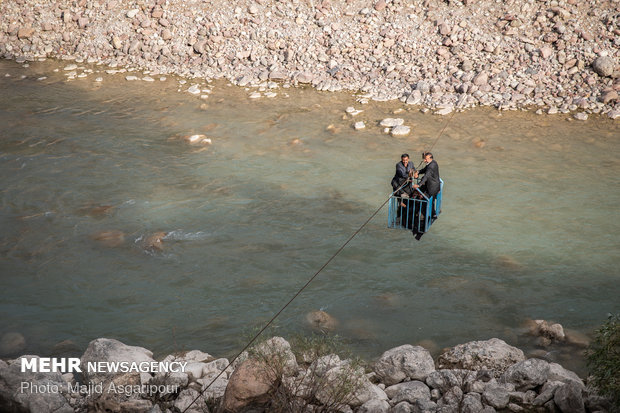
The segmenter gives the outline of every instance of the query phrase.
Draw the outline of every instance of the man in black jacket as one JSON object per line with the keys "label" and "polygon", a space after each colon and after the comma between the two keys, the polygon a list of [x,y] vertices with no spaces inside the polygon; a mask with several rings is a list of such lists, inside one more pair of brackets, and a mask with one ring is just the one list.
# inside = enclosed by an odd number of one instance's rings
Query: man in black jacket
{"label": "man in black jacket", "polygon": [[[418,184],[413,185],[414,189],[420,188],[421,191],[428,197],[435,197],[440,191],[441,187],[438,164],[434,161],[432,153],[426,151],[423,155],[424,161],[427,165],[419,171],[415,171],[414,178],[418,178],[419,173],[425,174]],[[432,210],[431,214],[432,220],[436,218],[435,198],[432,198]],[[420,214],[421,211],[418,208],[415,212],[415,220],[421,219]],[[420,226],[422,231],[425,231],[425,227],[421,222]],[[421,235],[420,235],[415,238],[420,240]]]}
{"label": "man in black jacket", "polygon": [[438,164],[433,158],[432,153],[428,152],[423,154],[423,158],[427,165],[419,171],[414,172],[414,178],[418,178],[419,173],[424,175],[419,184],[412,186],[415,188],[420,188],[428,197],[437,195],[440,190],[440,180]]}
{"label": "man in black jacket", "polygon": [[[396,164],[396,171],[391,183],[394,192],[400,187],[411,177],[412,171],[415,171],[413,164],[409,162],[409,155],[405,153],[401,155],[401,161]],[[398,196],[404,192],[411,196],[411,191],[409,185],[407,185],[394,195]]]}

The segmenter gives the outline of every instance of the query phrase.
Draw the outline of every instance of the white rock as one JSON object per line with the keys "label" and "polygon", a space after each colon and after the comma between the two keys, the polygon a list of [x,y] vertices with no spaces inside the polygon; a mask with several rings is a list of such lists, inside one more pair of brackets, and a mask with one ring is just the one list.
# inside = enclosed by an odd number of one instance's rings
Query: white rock
{"label": "white rock", "polygon": [[438,361],[438,366],[440,369],[451,368],[456,368],[474,370],[483,368],[496,370],[503,373],[508,367],[518,362],[525,360],[525,356],[522,350],[509,345],[502,340],[494,338],[484,341],[473,341],[453,347],[439,356]]}
{"label": "white rock", "polygon": [[197,135],[192,135],[187,138],[187,141],[191,144],[195,144],[208,145],[212,143],[212,140],[204,135],[200,134],[195,134]]}
{"label": "white rock", "polygon": [[[156,361],[152,357],[152,352],[144,348],[135,346],[129,346],[117,340],[104,338],[100,338],[90,342],[88,347],[81,358],[81,364],[85,365],[89,362],[94,362],[107,361],[111,362],[115,361],[122,362],[152,362]],[[83,373],[86,380],[96,383],[110,379],[119,374],[127,374],[125,373],[103,372],[91,372],[85,369]]]}
{"label": "white rock", "polygon": [[251,99],[257,99],[261,97],[262,96],[260,92],[255,92],[249,95],[250,100]]}
{"label": "white rock", "polygon": [[385,118],[380,122],[380,126],[387,127],[392,127],[399,126],[404,124],[404,120],[401,118]]}
{"label": "white rock", "polygon": [[346,110],[346,113],[350,114],[351,116],[355,116],[364,111],[362,110],[356,110],[356,109],[352,107],[348,107]]}
{"label": "white rock", "polygon": [[267,92],[263,95],[268,98],[272,98],[277,96],[277,93],[271,92]]}
{"label": "white rock", "polygon": [[138,77],[133,75],[128,75],[127,77],[126,75],[126,80],[129,81],[133,81],[138,80]]}
{"label": "white rock", "polygon": [[362,121],[358,122],[357,121],[354,125],[354,129],[356,130],[360,130],[365,129],[365,123]]}
{"label": "white rock", "polygon": [[190,94],[197,95],[201,93],[200,88],[196,85],[191,85],[187,90]]}
{"label": "white rock", "polygon": [[127,12],[126,15],[128,18],[132,19],[138,14],[139,10],[140,9],[132,9]]}
{"label": "white rock", "polygon": [[63,70],[65,71],[69,71],[76,70],[78,66],[75,64],[72,64],[65,66]]}
{"label": "white rock", "polygon": [[450,114],[453,110],[453,106],[449,105],[439,109],[438,111],[434,112],[437,115],[445,115]]}
{"label": "white rock", "polygon": [[153,78],[149,76],[146,76],[142,78],[143,81],[150,82],[154,82],[154,79]]}
{"label": "white rock", "polygon": [[579,113],[575,113],[573,117],[577,120],[585,121],[588,119],[588,115],[584,112],[577,112]]}
{"label": "white rock", "polygon": [[405,136],[409,134],[410,132],[410,126],[399,125],[392,128],[391,135],[396,137],[397,136]]}

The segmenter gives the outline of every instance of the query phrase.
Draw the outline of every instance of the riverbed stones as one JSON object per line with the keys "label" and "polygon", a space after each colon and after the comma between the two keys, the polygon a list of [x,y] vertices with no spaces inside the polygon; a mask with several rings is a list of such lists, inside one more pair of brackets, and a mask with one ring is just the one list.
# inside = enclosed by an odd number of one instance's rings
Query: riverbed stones
{"label": "riverbed stones", "polygon": [[355,130],[362,130],[366,127],[364,122],[362,121],[358,121],[360,122],[356,122],[353,126]]}
{"label": "riverbed stones", "polygon": [[[221,405],[225,411],[247,411],[264,409],[273,399],[274,391],[286,397],[298,397],[323,408],[339,400],[338,412],[467,412],[471,413],[501,411],[521,412],[528,411],[552,411],[575,412],[605,411],[608,402],[589,393],[578,376],[556,364],[536,359],[529,359],[513,364],[498,378],[492,370],[443,369],[430,371],[424,380],[406,378],[399,383],[389,384],[383,380],[376,363],[374,371],[366,372],[350,360],[342,360],[336,353],[316,358],[316,354],[302,353],[299,365],[288,342],[280,337],[274,337],[257,345],[254,350],[241,356],[229,370],[218,376],[229,364],[227,359],[216,359],[198,350],[167,356],[163,361],[188,361],[186,372],[170,375],[141,373],[145,378],[123,374],[113,375],[110,379],[117,384],[132,385],[147,383],[154,385],[165,384],[178,386],[176,392],[167,394],[159,402],[164,408],[184,410],[205,389],[198,401],[198,407],[206,409],[205,401]],[[113,411],[147,411],[153,405],[150,401],[137,398],[127,398],[108,393],[95,401],[96,408]],[[36,396],[29,400],[18,400],[19,392],[13,392],[6,396],[7,370],[16,361],[0,361],[0,406],[20,402],[35,404]],[[114,341],[110,350],[93,352],[91,359],[101,361],[138,360],[125,352],[131,347]],[[75,395],[70,400],[71,406],[82,406],[88,403],[82,395]],[[414,346],[406,345],[386,352],[394,355]],[[51,380],[74,381],[74,376],[68,373],[66,380],[57,373]],[[149,359],[149,350],[141,349],[136,352]],[[46,375],[37,374],[37,380],[51,379]],[[15,381],[24,379],[20,371]],[[106,343],[109,339],[99,339],[95,341]],[[87,352],[97,346],[91,343]],[[215,379],[210,388],[205,388]]]}
{"label": "riverbed stones", "polygon": [[435,370],[435,364],[429,352],[423,347],[406,344],[384,352],[374,366],[374,371],[384,384],[389,385],[393,385],[408,379],[424,381],[431,372]]}
{"label": "riverbed stones", "polygon": [[451,368],[455,368],[472,370],[489,369],[502,373],[510,366],[526,359],[522,350],[509,345],[500,339],[493,338],[485,341],[474,341],[456,346],[441,354],[438,359],[438,365],[440,369]]}
{"label": "riverbed stones", "polygon": [[[446,104],[458,105],[461,98],[468,106],[485,105],[507,108],[572,104],[573,99],[590,97],[593,90],[602,90],[617,68],[617,37],[611,23],[593,36],[591,30],[582,29],[610,19],[608,3],[594,4],[587,13],[578,5],[566,6],[570,17],[549,11],[541,1],[526,5],[526,9],[502,10],[481,5],[485,13],[474,16],[475,9],[467,7],[456,18],[454,2],[439,2],[429,16],[404,13],[401,5],[384,0],[371,3],[360,9],[347,3],[289,5],[262,0],[254,5],[224,7],[220,13],[212,13],[212,5],[206,3],[190,10],[185,3],[166,3],[129,8],[119,13],[114,1],[97,8],[81,1],[66,9],[56,7],[54,2],[43,3],[34,14],[30,2],[0,2],[0,32],[5,34],[0,51],[3,56],[20,59],[30,54],[46,54],[59,58],[74,57],[99,61],[114,59],[122,65],[154,68],[158,71],[192,77],[212,77],[233,79],[248,74],[256,78],[292,79],[294,85],[309,84],[320,90],[361,90],[371,99],[380,101],[398,99],[409,104],[423,104],[433,109]],[[606,113],[613,109],[608,101],[603,109],[591,100],[582,104],[584,110]],[[520,81],[535,76],[536,85],[525,87],[531,92],[525,93]],[[490,28],[499,29],[505,36],[500,40]],[[270,21],[269,31],[263,31],[265,18]],[[534,25],[524,25],[534,15]],[[47,15],[58,19],[59,28]],[[438,52],[439,59],[427,59]],[[317,25],[305,24],[315,18]]]}

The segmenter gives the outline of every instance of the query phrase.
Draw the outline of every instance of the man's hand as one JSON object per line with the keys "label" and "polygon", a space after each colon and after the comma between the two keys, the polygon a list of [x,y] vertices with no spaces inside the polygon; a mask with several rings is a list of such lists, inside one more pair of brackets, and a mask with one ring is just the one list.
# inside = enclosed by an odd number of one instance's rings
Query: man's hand
{"label": "man's hand", "polygon": [[419,174],[418,171],[415,171],[413,177],[417,179]]}
{"label": "man's hand", "polygon": [[419,188],[419,185],[415,184],[413,186],[414,190],[415,189]]}

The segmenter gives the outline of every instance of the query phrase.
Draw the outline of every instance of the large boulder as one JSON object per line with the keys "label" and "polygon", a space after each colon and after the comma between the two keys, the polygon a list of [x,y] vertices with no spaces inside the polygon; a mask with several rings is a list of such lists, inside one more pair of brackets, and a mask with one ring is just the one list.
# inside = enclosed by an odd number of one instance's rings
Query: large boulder
{"label": "large boulder", "polygon": [[495,370],[500,373],[504,372],[509,366],[526,359],[523,351],[515,347],[509,345],[500,339],[494,338],[484,341],[474,341],[455,346],[438,357],[438,365],[440,369],[448,369],[452,368],[472,370],[489,369]]}
{"label": "large boulder", "polygon": [[[152,352],[142,347],[134,346],[129,346],[115,339],[99,338],[90,342],[85,352],[81,358],[81,364],[85,380],[92,383],[97,384],[109,381],[124,373],[112,372],[99,372],[89,371],[85,366],[90,362],[122,362],[131,363],[154,362],[153,356]],[[134,372],[125,374],[132,377],[127,377],[125,381],[140,383],[140,373]]]}
{"label": "large boulder", "polygon": [[514,384],[516,389],[519,391],[524,391],[535,388],[540,385],[544,384],[548,380],[549,370],[549,363],[540,359],[532,358],[515,364],[509,367],[501,377],[501,381]]}
{"label": "large boulder", "polygon": [[363,404],[357,411],[357,413],[387,413],[390,409],[390,404],[385,400],[372,399]]}
{"label": "large boulder", "polygon": [[557,388],[554,394],[553,400],[556,406],[564,413],[586,413],[582,392],[583,389],[575,382],[570,382]]}
{"label": "large boulder", "polygon": [[61,373],[45,373],[21,372],[21,358],[40,358],[36,356],[23,356],[8,363],[0,361],[0,411],[7,412],[58,413],[70,413],[74,411],[63,394],[67,393],[67,384],[63,379]]}
{"label": "large boulder", "polygon": [[393,404],[397,404],[403,401],[406,401],[412,404],[419,400],[430,400],[431,398],[430,390],[427,385],[420,381],[414,380],[393,385],[385,389],[385,393],[390,399]]}
{"label": "large boulder", "polygon": [[334,405],[347,404],[354,407],[360,406],[371,400],[386,400],[389,398],[382,389],[371,383],[364,373],[363,369],[354,367],[347,361],[346,361],[324,373],[320,379],[316,379],[315,387],[318,387],[315,395],[317,400],[326,405]]}
{"label": "large boulder", "polygon": [[461,411],[464,413],[477,413],[483,410],[483,406],[481,400],[481,395],[478,393],[468,393],[463,396]]}
{"label": "large boulder", "polygon": [[263,362],[276,370],[277,374],[292,375],[296,374],[298,370],[298,365],[294,353],[292,352],[290,344],[283,337],[272,337],[256,346],[251,357]]}
{"label": "large boulder", "polygon": [[585,389],[585,385],[582,379],[575,373],[571,371],[566,369],[560,365],[556,363],[549,363],[549,368],[547,381],[560,381],[566,383],[573,382],[583,389]]}
{"label": "large boulder", "polygon": [[504,409],[508,405],[510,398],[510,388],[496,383],[494,383],[487,386],[486,387],[482,395],[482,399],[484,403],[496,409]]}
{"label": "large boulder", "polygon": [[222,407],[224,411],[231,412],[241,411],[250,406],[260,406],[266,404],[270,399],[270,394],[273,389],[278,378],[273,369],[265,365],[263,362],[252,359],[248,359],[241,363],[235,370],[231,376],[225,391],[223,401]]}
{"label": "large boulder", "polygon": [[467,387],[477,379],[477,374],[475,371],[459,369],[445,369],[443,370],[437,370],[430,373],[426,380],[426,384],[430,387],[438,390],[443,393],[455,386],[463,388]]}
{"label": "large boulder", "polygon": [[600,56],[593,61],[592,66],[594,71],[599,75],[604,77],[608,77],[612,75],[614,71],[615,67],[615,63],[614,59],[608,56]]}
{"label": "large boulder", "polygon": [[407,344],[389,350],[383,353],[379,360],[374,364],[374,371],[383,383],[388,386],[401,382],[407,379],[424,381],[431,372],[435,371],[435,364],[428,350],[419,346],[414,346]]}

